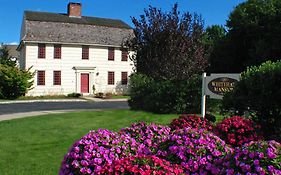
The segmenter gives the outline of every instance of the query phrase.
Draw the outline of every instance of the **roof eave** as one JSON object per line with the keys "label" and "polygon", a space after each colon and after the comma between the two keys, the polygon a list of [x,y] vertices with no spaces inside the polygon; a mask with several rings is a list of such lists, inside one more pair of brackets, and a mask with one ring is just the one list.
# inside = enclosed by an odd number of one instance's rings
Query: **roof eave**
{"label": "roof eave", "polygon": [[23,44],[23,40],[22,42],[21,40],[17,48],[15,49],[18,51],[20,51],[24,43]]}
{"label": "roof eave", "polygon": [[67,42],[59,42],[43,41],[36,41],[26,40],[22,40],[19,45],[20,46],[21,44],[21,46],[26,43],[34,43],[38,44],[36,43],[52,44],[57,44],[72,45],[85,45],[92,46],[107,47],[115,47],[120,48],[123,46],[121,45],[107,45],[103,44],[87,43],[79,42],[75,43]]}

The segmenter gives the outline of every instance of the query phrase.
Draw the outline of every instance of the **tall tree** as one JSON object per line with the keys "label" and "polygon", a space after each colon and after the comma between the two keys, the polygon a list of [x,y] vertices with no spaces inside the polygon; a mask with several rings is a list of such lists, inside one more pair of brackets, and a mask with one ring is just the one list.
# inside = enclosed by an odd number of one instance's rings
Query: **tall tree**
{"label": "tall tree", "polygon": [[202,72],[207,65],[207,62],[203,40],[204,29],[203,28],[203,21],[199,15],[195,14],[193,15],[187,12],[180,15],[177,4],[175,4],[170,12],[164,12],[160,9],[155,8],[150,6],[149,9],[144,11],[144,15],[140,15],[140,19],[132,18],[133,23],[135,26],[134,33],[136,37],[125,45],[136,53],[132,58],[136,66],[138,72],[149,76],[155,79],[186,79],[195,74]]}
{"label": "tall tree", "polygon": [[[219,58],[221,57],[217,58],[217,57],[220,51],[221,52],[223,51],[220,49],[218,49],[222,43],[225,39],[227,32],[225,28],[223,26],[219,25],[213,25],[207,27],[205,33],[204,41],[206,49],[206,53],[208,54],[209,61],[208,59],[209,66],[207,70],[209,72],[214,72],[218,71],[213,69],[213,65],[216,65],[216,70],[219,67],[217,61],[221,62],[223,61]],[[224,65],[225,67],[225,64]]]}
{"label": "tall tree", "polygon": [[[267,60],[275,61],[281,58],[281,49],[280,45],[281,41],[281,0],[249,0],[242,3],[237,6],[230,15],[227,21],[227,26],[229,31],[226,38],[218,48],[221,52],[215,57],[219,64],[225,62],[232,67],[226,67],[221,71],[236,72],[240,72],[245,70],[247,66],[254,65],[258,65]],[[220,67],[215,65],[215,68]]]}
{"label": "tall tree", "polygon": [[226,36],[227,32],[225,28],[221,25],[211,25],[213,26],[208,26],[206,29],[205,34],[206,32],[206,41],[211,44],[213,45],[214,44],[221,40]]}
{"label": "tall tree", "polygon": [[0,45],[0,64],[1,64],[14,67],[15,65],[16,67],[16,61],[12,60],[9,54],[9,51],[7,47],[2,45]]}

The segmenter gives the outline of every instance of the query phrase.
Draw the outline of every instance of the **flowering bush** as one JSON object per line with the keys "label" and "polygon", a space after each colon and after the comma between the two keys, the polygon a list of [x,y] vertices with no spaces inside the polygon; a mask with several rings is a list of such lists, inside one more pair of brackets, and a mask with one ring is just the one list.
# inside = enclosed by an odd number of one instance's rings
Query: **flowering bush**
{"label": "flowering bush", "polygon": [[180,129],[188,127],[197,129],[201,129],[202,128],[207,130],[212,131],[213,127],[213,125],[207,120],[199,116],[195,115],[187,114],[189,115],[181,115],[178,119],[174,119],[170,124],[171,129],[174,130]]}
{"label": "flowering bush", "polygon": [[121,135],[117,133],[106,130],[101,129],[97,131],[91,131],[75,143],[70,150],[66,155],[62,163],[59,175],[68,175],[93,174],[99,174],[101,170],[105,164],[110,165],[114,161],[124,157],[135,155],[142,152],[138,142],[137,142],[127,134],[123,134]]}
{"label": "flowering bush", "polygon": [[217,124],[215,131],[216,134],[227,143],[233,146],[240,146],[251,141],[259,140],[263,138],[262,137],[261,134],[258,134],[258,130],[260,129],[260,126],[255,124],[252,120],[243,118],[244,117],[236,116],[232,116],[234,117],[224,119],[224,120]]}
{"label": "flowering bush", "polygon": [[220,160],[222,157],[231,152],[231,148],[226,145],[225,142],[213,134],[203,129],[198,130],[190,128],[183,128],[185,129],[177,130],[171,134],[170,138],[166,142],[161,144],[157,153],[158,156],[164,158],[172,163],[181,164],[187,174],[192,173],[209,174],[207,173],[217,174],[219,171],[219,169],[212,165],[216,160]]}
{"label": "flowering bush", "polygon": [[164,175],[162,174],[175,175],[182,174],[183,170],[181,166],[175,164],[171,164],[167,161],[159,158],[155,156],[139,155],[135,156],[129,157],[114,161],[114,162],[111,166],[107,166],[102,170],[102,174],[127,174],[148,175],[152,175],[150,174],[157,175]]}
{"label": "flowering bush", "polygon": [[224,164],[219,164],[224,166],[220,168],[221,170],[220,174],[234,175],[235,174],[258,174],[263,175],[268,174],[281,175],[281,144],[275,141],[253,141],[246,144],[239,148],[239,147],[235,148],[234,153],[227,156],[223,159]]}
{"label": "flowering bush", "polygon": [[[196,128],[185,127],[182,129],[177,128],[172,132],[168,126],[149,124],[142,122],[133,124],[117,133],[102,129],[95,131],[91,131],[74,144],[64,158],[59,174],[62,175],[83,175],[106,174],[138,174],[142,175],[157,174],[162,174],[173,175],[185,173],[186,174],[198,174],[202,175],[213,174],[229,175],[240,174],[281,174],[281,144],[274,141],[257,141],[244,144],[243,147],[236,147],[234,152],[226,143],[217,136],[208,131],[207,122],[197,120],[196,116],[183,116],[170,124],[176,127],[176,123],[182,124],[187,118],[191,118],[185,123],[189,123]],[[259,138],[255,130],[259,128],[250,120],[236,116],[220,122],[216,129],[219,135],[234,145],[239,145],[250,140]],[[198,123],[203,123],[202,127]],[[238,139],[233,142],[233,138]]]}
{"label": "flowering bush", "polygon": [[124,133],[129,135],[133,138],[138,142],[139,142],[141,147],[142,147],[144,153],[147,155],[154,153],[157,149],[158,145],[163,142],[166,141],[170,134],[170,128],[166,126],[154,124],[153,123],[149,124],[148,124],[144,122],[138,122],[140,123],[135,123],[130,126],[132,127],[129,127],[125,128],[120,131],[120,135]]}

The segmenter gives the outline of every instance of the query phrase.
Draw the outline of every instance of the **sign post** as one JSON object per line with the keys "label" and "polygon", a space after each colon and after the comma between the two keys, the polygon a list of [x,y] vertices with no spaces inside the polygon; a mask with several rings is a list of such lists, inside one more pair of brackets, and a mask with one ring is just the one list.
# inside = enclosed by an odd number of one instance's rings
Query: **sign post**
{"label": "sign post", "polygon": [[210,76],[206,76],[206,73],[203,73],[202,78],[202,98],[201,111],[202,117],[205,117],[206,111],[206,97],[207,95],[214,99],[222,99],[224,94],[227,92],[232,91],[236,82],[238,82],[240,78],[240,74],[211,74]]}
{"label": "sign post", "polygon": [[206,76],[208,74],[204,73],[203,72],[202,79],[202,93],[201,108],[201,113],[203,118],[205,117],[206,107],[206,99],[205,90]]}

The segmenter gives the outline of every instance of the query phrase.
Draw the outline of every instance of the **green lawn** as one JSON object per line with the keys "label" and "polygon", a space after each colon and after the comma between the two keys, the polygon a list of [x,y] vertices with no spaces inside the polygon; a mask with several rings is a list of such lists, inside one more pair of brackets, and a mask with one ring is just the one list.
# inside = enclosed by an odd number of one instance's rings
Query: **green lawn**
{"label": "green lawn", "polygon": [[111,130],[118,131],[120,128],[128,126],[133,122],[142,121],[154,122],[162,124],[170,123],[171,119],[178,117],[175,115],[159,115],[143,112],[124,110],[109,110],[105,111],[92,111],[61,114],[56,114],[34,117],[13,120],[0,122],[0,175],[51,175],[58,174],[58,170],[64,155],[75,140],[79,139],[90,130],[94,130],[100,128],[105,128]]}

